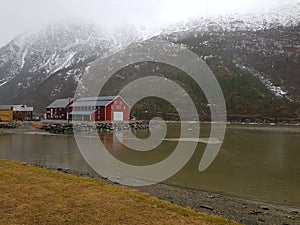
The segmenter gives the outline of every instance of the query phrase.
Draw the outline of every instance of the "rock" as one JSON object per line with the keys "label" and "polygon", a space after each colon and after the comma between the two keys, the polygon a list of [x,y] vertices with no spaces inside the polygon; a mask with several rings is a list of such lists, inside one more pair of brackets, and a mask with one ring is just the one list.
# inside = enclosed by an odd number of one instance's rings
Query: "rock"
{"label": "rock", "polygon": [[261,209],[264,210],[269,210],[269,208],[265,206],[262,206]]}
{"label": "rock", "polygon": [[211,210],[211,211],[215,209],[207,205],[202,205],[199,207],[206,209]]}
{"label": "rock", "polygon": [[242,219],[240,222],[246,225],[258,225],[258,224],[255,220],[247,219]]}
{"label": "rock", "polygon": [[247,207],[248,206],[244,203],[243,202],[242,207],[246,209]]}
{"label": "rock", "polygon": [[254,211],[249,213],[251,215],[258,215],[263,213],[260,211]]}
{"label": "rock", "polygon": [[60,168],[57,168],[57,171],[62,171],[64,169]]}
{"label": "rock", "polygon": [[286,218],[293,220],[295,220],[295,217],[291,216],[287,215],[289,216],[286,216]]}

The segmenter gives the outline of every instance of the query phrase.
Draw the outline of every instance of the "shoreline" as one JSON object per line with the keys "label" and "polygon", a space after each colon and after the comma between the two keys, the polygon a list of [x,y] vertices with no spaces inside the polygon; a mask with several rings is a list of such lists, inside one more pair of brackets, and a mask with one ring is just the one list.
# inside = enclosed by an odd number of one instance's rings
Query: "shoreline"
{"label": "shoreline", "polygon": [[263,202],[258,200],[251,200],[240,197],[235,197],[224,194],[215,193],[206,191],[185,188],[185,187],[174,186],[167,184],[157,184],[152,186],[135,188],[139,190],[155,196],[163,200],[166,200],[179,205],[193,209],[197,212],[208,213],[237,221],[247,225],[258,224],[282,224],[297,225],[300,221],[299,208],[297,207],[272,203]]}
{"label": "shoreline", "polygon": [[[53,135],[73,135],[73,133],[50,132],[41,128],[42,127],[47,124],[66,124],[63,122],[45,122],[41,121],[41,122],[33,122],[25,123],[23,122],[19,123],[19,125],[14,128],[1,128],[0,126],[0,135],[1,133],[6,134],[4,133],[12,134],[16,133],[17,134],[32,134]],[[277,127],[289,127],[300,128],[300,122],[298,123],[275,123],[277,124],[269,123],[254,123],[248,122],[250,123],[240,122],[233,122],[227,121],[227,126],[242,126],[240,127],[247,126],[267,126],[272,128]],[[212,123],[208,121],[199,121],[200,125],[202,124],[205,125]],[[166,121],[166,123],[174,124],[175,123],[180,123],[180,121]],[[108,131],[99,131],[102,132],[111,132],[114,130],[110,130]],[[188,121],[185,123],[192,123],[192,121],[188,122]],[[34,124],[38,123],[38,125]],[[147,128],[142,128],[145,129]]]}
{"label": "shoreline", "polygon": [[[228,195],[221,193],[217,193],[206,191],[193,189],[181,186],[176,186],[171,184],[161,183],[150,185],[151,186],[141,186],[137,187],[127,186],[126,187],[145,193],[158,198],[193,210],[197,212],[209,214],[222,217],[239,222],[246,225],[272,225],[270,224],[279,225],[298,225],[300,222],[300,207],[275,203],[265,202],[258,200],[252,200],[241,197]],[[107,183],[121,186],[125,186],[115,182],[111,181],[97,174],[95,175],[80,172],[62,168],[57,168],[45,167],[48,169],[54,171],[75,175],[81,177],[88,177],[94,179],[103,181]],[[35,166],[43,167],[44,166],[36,165]]]}

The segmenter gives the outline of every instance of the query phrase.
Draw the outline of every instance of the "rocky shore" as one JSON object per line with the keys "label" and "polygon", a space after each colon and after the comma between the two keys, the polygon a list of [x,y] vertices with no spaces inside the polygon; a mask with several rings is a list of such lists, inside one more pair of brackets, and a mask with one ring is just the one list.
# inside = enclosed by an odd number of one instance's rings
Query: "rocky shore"
{"label": "rocky shore", "polygon": [[53,123],[45,125],[43,125],[40,129],[47,131],[51,133],[66,134],[72,134],[74,130],[75,131],[84,131],[97,130],[98,132],[107,131],[119,130],[138,129],[148,129],[149,127],[149,122],[145,121],[141,121],[143,122],[138,122],[122,123],[124,122],[117,123],[113,123],[107,122],[99,123],[93,124],[95,123],[78,123],[74,125],[75,124],[59,123]]}
{"label": "rocky shore", "polygon": [[97,124],[91,123],[78,123],[74,124],[62,123],[54,123],[46,124],[40,127],[40,129],[47,131],[51,133],[66,134],[71,134],[75,131],[86,131],[97,130],[98,132],[107,131],[119,130],[138,129],[148,129],[149,127],[149,122],[147,121],[141,121],[139,122],[132,122],[128,123],[122,122],[113,123],[109,122],[95,123]]}
{"label": "rocky shore", "polygon": [[14,123],[0,123],[0,128],[9,129],[13,129],[18,127],[18,125]]}
{"label": "rocky shore", "polygon": [[81,132],[79,131],[87,132],[96,130],[98,132],[103,132],[112,131],[133,129],[137,130],[153,128],[157,128],[160,126],[157,124],[149,124],[149,121],[131,121],[130,123],[120,122],[110,123],[112,122],[90,123],[78,123],[74,124],[65,122],[22,122],[15,123],[13,122],[5,123],[0,123],[0,133],[24,133],[33,132],[37,134],[58,134],[73,135],[74,131]]}
{"label": "rocky shore", "polygon": [[[217,193],[213,193],[176,186],[161,183],[149,186],[141,187],[129,187],[149,194],[163,200],[171,202],[181,206],[190,208],[195,211],[220,216],[231,219],[246,225],[296,225],[300,224],[300,208],[290,206],[251,200],[229,196]],[[80,176],[88,177],[101,180],[118,185],[118,183],[109,181],[108,179],[94,174],[84,173],[61,168],[49,168],[58,172],[68,173]]]}
{"label": "rocky shore", "polygon": [[188,207],[196,211],[220,216],[240,222],[246,225],[296,225],[300,224],[300,208],[255,201],[233,197],[220,194],[188,189],[181,187],[176,187],[164,184],[155,184],[157,185],[136,188],[139,190],[155,196],[161,199],[166,200],[185,207]]}

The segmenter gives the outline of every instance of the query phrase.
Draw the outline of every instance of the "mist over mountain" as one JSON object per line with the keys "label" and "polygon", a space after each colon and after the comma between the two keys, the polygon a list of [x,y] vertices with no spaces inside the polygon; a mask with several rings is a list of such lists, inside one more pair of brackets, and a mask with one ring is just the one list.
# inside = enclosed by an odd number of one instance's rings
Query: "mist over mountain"
{"label": "mist over mountain", "polygon": [[[159,38],[183,45],[202,57],[216,75],[224,92],[228,109],[230,114],[262,114],[267,115],[271,102],[288,116],[298,116],[299,110],[295,105],[300,101],[300,62],[299,58],[300,48],[300,4],[296,2],[279,9],[257,14],[193,18],[161,30],[160,34],[133,25],[123,26],[110,30],[91,23],[73,22],[58,23],[49,25],[43,29],[29,32],[17,37],[0,49],[0,103],[14,104],[21,103],[35,106],[38,111],[43,112],[45,107],[54,99],[72,96],[80,79],[91,63],[100,57],[106,57],[134,43],[152,38]],[[168,69],[164,72],[177,74],[177,72]],[[193,89],[187,85],[191,94]],[[243,83],[248,81],[248,85]]]}
{"label": "mist over mountain", "polygon": [[25,102],[39,107],[40,104],[44,105],[53,99],[71,95],[87,66],[99,57],[106,57],[124,48],[131,43],[135,41],[142,40],[134,26],[123,27],[122,30],[114,31],[110,31],[92,24],[64,22],[66,23],[58,23],[47,26],[45,29],[32,31],[19,36],[14,39],[7,45],[0,49],[0,101],[4,103],[15,102]]}

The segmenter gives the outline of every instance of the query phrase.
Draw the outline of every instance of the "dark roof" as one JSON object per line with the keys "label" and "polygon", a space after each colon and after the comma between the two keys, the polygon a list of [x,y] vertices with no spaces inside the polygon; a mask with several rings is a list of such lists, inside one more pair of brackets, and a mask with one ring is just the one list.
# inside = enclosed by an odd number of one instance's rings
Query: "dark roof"
{"label": "dark roof", "polygon": [[96,106],[105,106],[111,102],[116,98],[119,96],[102,96],[100,97],[86,97],[78,99],[78,100],[71,105],[73,107],[79,107]]}
{"label": "dark roof", "polygon": [[74,98],[66,98],[64,99],[58,99],[53,102],[48,106],[46,107],[49,108],[64,108],[68,106],[70,102],[71,103],[73,100],[74,102]]}
{"label": "dark roof", "polygon": [[10,105],[0,105],[0,110],[11,110],[12,108],[12,106]]}

